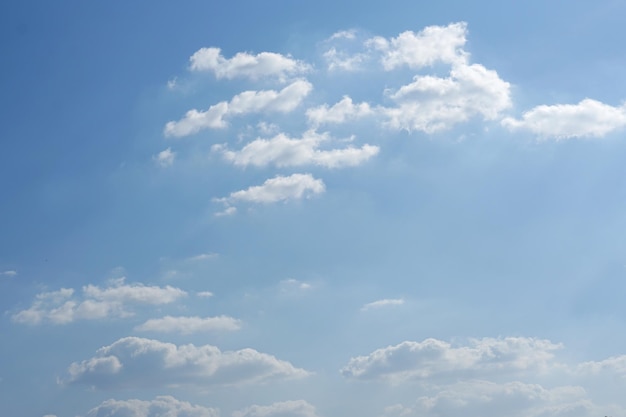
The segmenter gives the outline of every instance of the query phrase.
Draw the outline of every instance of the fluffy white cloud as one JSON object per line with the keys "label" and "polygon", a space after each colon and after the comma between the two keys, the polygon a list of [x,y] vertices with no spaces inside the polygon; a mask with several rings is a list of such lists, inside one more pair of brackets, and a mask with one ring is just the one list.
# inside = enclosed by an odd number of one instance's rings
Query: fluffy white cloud
{"label": "fluffy white cloud", "polygon": [[218,199],[215,201],[231,204],[239,202],[260,203],[273,203],[281,201],[295,200],[309,197],[313,195],[325,192],[325,186],[322,180],[316,179],[310,174],[293,174],[289,176],[277,176],[267,180],[261,186],[253,186],[247,189],[234,192],[227,197]]}
{"label": "fluffy white cloud", "polygon": [[17,271],[13,270],[5,270],[7,271],[0,272],[0,276],[13,277],[17,276]]}
{"label": "fluffy white cloud", "polygon": [[181,401],[171,396],[159,396],[150,401],[145,401],[137,399],[123,400],[117,400],[111,399],[105,401],[88,412],[87,417],[219,417],[219,410],[212,408],[208,408],[197,405],[193,405],[188,402]]}
{"label": "fluffy white cloud", "polygon": [[235,417],[318,417],[315,407],[306,401],[302,400],[297,400],[295,401],[291,401],[277,402],[267,406],[254,405],[238,411],[233,412],[232,416]]}
{"label": "fluffy white cloud", "polygon": [[446,26],[429,26],[417,33],[410,31],[403,32],[395,38],[388,39],[380,37],[371,38],[366,43],[369,47],[382,52],[381,62],[386,71],[392,70],[405,65],[411,68],[416,69],[435,64],[439,62],[450,64],[462,62],[466,60],[467,55],[462,49],[466,42],[467,26],[464,22],[450,24]]}
{"label": "fluffy white cloud", "polygon": [[33,325],[48,322],[54,324],[66,324],[78,320],[91,320],[109,317],[125,317],[133,314],[125,308],[133,304],[159,305],[172,303],[185,296],[187,292],[171,286],[162,287],[139,284],[125,284],[123,278],[116,280],[112,281],[110,286],[103,288],[92,285],[83,286],[81,297],[74,297],[75,293],[74,289],[65,288],[57,291],[40,293],[35,298],[30,308],[19,312],[11,316],[14,322]]}
{"label": "fluffy white cloud", "polygon": [[250,349],[223,352],[211,345],[196,346],[192,344],[178,346],[156,340],[133,337],[127,337],[118,340],[111,345],[100,348],[92,358],[79,362],[72,363],[68,369],[68,377],[62,382],[70,384],[82,384],[97,388],[128,388],[161,387],[179,385],[209,386],[214,385],[231,385],[260,382],[277,379],[300,378],[308,375],[307,371],[295,367],[288,362],[277,359],[273,356]]}
{"label": "fluffy white cloud", "polygon": [[323,54],[323,56],[327,62],[327,67],[329,71],[341,70],[344,71],[355,71],[361,69],[364,63],[368,59],[368,55],[364,53],[349,54],[349,53],[343,51],[339,51],[334,47],[332,47]]}
{"label": "fluffy white cloud", "polygon": [[252,91],[245,91],[235,96],[228,102],[221,102],[211,106],[205,111],[199,111],[195,109],[189,110],[180,121],[171,121],[166,124],[164,131],[165,136],[181,137],[190,135],[208,128],[225,128],[227,124],[226,118],[236,115],[261,112],[272,112],[287,113],[293,111],[312,90],[312,84],[305,80],[296,80],[279,91],[272,90]]}
{"label": "fluffy white cloud", "polygon": [[362,311],[366,311],[372,309],[376,309],[389,306],[394,306],[403,305],[404,303],[404,299],[383,299],[365,304],[361,309]]}
{"label": "fluffy white cloud", "polygon": [[239,151],[228,150],[224,145],[214,145],[213,151],[222,153],[224,157],[235,165],[244,167],[249,165],[260,166],[274,165],[278,167],[287,167],[307,165],[316,165],[331,168],[338,168],[348,166],[356,166],[366,161],[379,152],[379,147],[366,144],[360,148],[350,147],[335,149],[323,150],[318,148],[325,142],[330,142],[328,133],[320,134],[314,131],[306,131],[300,139],[293,139],[282,133],[270,139],[257,139],[247,144]]}
{"label": "fluffy white cloud", "polygon": [[626,378],[626,355],[619,355],[621,356],[616,356],[600,361],[590,361],[579,364],[576,370],[578,374],[585,375],[597,375],[603,373],[607,373],[615,375],[620,375]]}
{"label": "fluffy white cloud", "polygon": [[626,126],[626,104],[619,107],[615,107],[590,99],[585,99],[577,104],[540,105],[524,113],[521,120],[508,117],[502,120],[502,125],[512,130],[519,129],[527,130],[543,138],[565,139],[579,137],[601,137]]}
{"label": "fluffy white cloud", "polygon": [[174,162],[175,157],[176,153],[171,150],[172,149],[168,147],[168,148],[158,153],[158,154],[153,156],[153,160],[160,166],[163,167],[167,167],[171,166]]}
{"label": "fluffy white cloud", "polygon": [[478,64],[467,65],[460,64],[453,66],[449,77],[445,78],[430,76],[415,76],[413,83],[403,86],[397,91],[388,93],[390,98],[398,103],[398,107],[381,108],[382,113],[388,118],[387,124],[390,128],[410,131],[415,130],[431,133],[449,128],[457,123],[466,121],[475,116],[481,116],[488,120],[495,119],[499,113],[512,105],[510,94],[510,84],[500,79],[497,73]]}
{"label": "fluffy white cloud", "polygon": [[208,298],[213,297],[214,294],[212,292],[208,291],[201,291],[196,293],[196,295],[199,297]]}
{"label": "fluffy white cloud", "polygon": [[349,120],[353,120],[372,115],[374,112],[368,103],[364,103],[354,104],[349,96],[344,96],[342,100],[330,107],[326,104],[313,108],[311,108],[306,111],[306,115],[310,123],[315,125],[343,123]]}
{"label": "fluffy white cloud", "polygon": [[222,78],[231,79],[240,77],[255,80],[263,77],[272,76],[282,79],[289,75],[300,74],[308,71],[311,67],[302,61],[294,60],[293,58],[276,53],[268,52],[263,52],[255,55],[243,52],[238,53],[230,59],[225,58],[221,53],[221,48],[210,47],[212,48],[203,48],[195,52],[190,58],[190,69],[196,71],[212,71],[218,79]]}
{"label": "fluffy white cloud", "polygon": [[548,389],[536,384],[528,384],[520,382],[513,382],[502,384],[479,380],[471,380],[441,387],[435,387],[436,394],[428,396],[423,396],[418,399],[415,405],[409,407],[400,405],[393,406],[386,409],[385,415],[389,417],[395,416],[452,417],[470,416],[493,417],[499,417],[504,415],[514,417],[589,417],[609,415],[621,415],[624,411],[614,406],[598,406],[591,401],[583,388],[575,386],[564,386]]}
{"label": "fluffy white cloud", "polygon": [[177,317],[167,316],[157,319],[150,319],[135,329],[139,331],[146,331],[172,333],[173,332],[184,334],[212,331],[233,331],[241,329],[241,321],[230,316],[223,316],[201,318],[196,316],[190,317]]}
{"label": "fluffy white cloud", "polygon": [[455,347],[448,343],[437,339],[427,339],[422,342],[405,341],[397,345],[379,349],[366,356],[361,356],[351,359],[341,372],[345,377],[365,380],[376,379],[395,381],[432,378],[449,375],[458,376],[479,373],[487,374],[496,371],[502,374],[531,369],[541,371],[552,365],[553,352],[562,346],[546,340],[518,337],[511,337],[502,339],[487,338],[471,340],[467,346]]}

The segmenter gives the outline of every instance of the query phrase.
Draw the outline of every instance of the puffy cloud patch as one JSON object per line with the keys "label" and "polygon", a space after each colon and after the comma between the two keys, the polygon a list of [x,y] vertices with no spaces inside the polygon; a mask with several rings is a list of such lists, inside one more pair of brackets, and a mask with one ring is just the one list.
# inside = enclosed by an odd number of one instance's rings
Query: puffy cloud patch
{"label": "puffy cloud patch", "polygon": [[291,401],[277,402],[267,406],[254,405],[238,411],[236,411],[231,415],[234,417],[317,417],[318,415],[314,406],[303,400],[297,400],[295,401]]}
{"label": "puffy cloud patch", "polygon": [[30,308],[19,312],[11,316],[14,322],[33,325],[45,323],[58,324],[66,324],[78,320],[91,320],[109,317],[125,317],[134,314],[126,308],[133,304],[156,305],[170,304],[187,295],[185,291],[171,286],[162,287],[139,284],[124,284],[124,278],[111,281],[110,286],[103,288],[92,285],[83,286],[81,297],[75,297],[75,290],[67,288],[56,291],[37,294]]}
{"label": "puffy cloud patch", "polygon": [[221,152],[225,159],[231,161],[234,165],[244,167],[250,165],[262,167],[269,165],[280,167],[289,167],[307,165],[315,165],[330,168],[336,168],[359,165],[378,153],[379,147],[366,144],[359,148],[349,146],[345,148],[324,150],[319,149],[322,144],[331,140],[327,133],[321,134],[314,131],[306,131],[301,139],[291,138],[282,133],[270,139],[257,139],[247,144],[240,151],[231,151],[223,145],[214,145],[213,152]]}
{"label": "puffy cloud patch", "polygon": [[326,104],[317,107],[311,108],[306,111],[306,115],[310,123],[317,126],[324,124],[336,124],[369,116],[375,113],[368,103],[364,103],[354,104],[352,100],[349,96],[344,96],[342,100],[330,107]]}
{"label": "puffy cloud patch", "polygon": [[190,58],[190,69],[194,71],[208,71],[213,72],[218,79],[224,78],[228,79],[239,78],[245,78],[256,80],[265,77],[275,77],[282,79],[290,75],[305,73],[310,69],[309,65],[303,62],[281,54],[270,52],[263,52],[255,55],[244,52],[238,53],[229,59],[225,58],[221,53],[221,48],[209,47],[211,48],[202,48],[194,53]]}
{"label": "puffy cloud patch", "polygon": [[293,111],[312,90],[312,84],[305,80],[297,80],[278,91],[273,90],[245,91],[236,95],[228,102],[221,102],[211,106],[205,112],[194,109],[188,111],[183,118],[178,121],[171,121],[166,124],[164,131],[165,136],[182,137],[187,136],[208,128],[225,128],[227,124],[226,118],[236,115],[261,112],[270,112],[287,113]]}
{"label": "puffy cloud patch", "polygon": [[453,64],[466,61],[467,53],[461,48],[466,44],[467,24],[463,22],[442,26],[429,26],[418,32],[406,31],[393,38],[388,39],[381,37],[370,38],[366,43],[370,48],[382,52],[381,62],[385,70],[389,71],[404,66],[415,69],[433,65],[437,63]]}
{"label": "puffy cloud patch", "polygon": [[17,276],[17,271],[13,270],[8,270],[0,272],[0,276],[10,277],[14,277]]}
{"label": "puffy cloud patch", "polygon": [[164,150],[153,156],[153,160],[160,166],[165,168],[173,165],[176,153],[174,152],[169,147]]}
{"label": "puffy cloud patch", "polygon": [[192,344],[178,346],[171,343],[166,343],[156,340],[133,337],[127,337],[118,340],[111,345],[100,348],[92,358],[71,364],[68,369],[68,377],[62,382],[70,384],[80,384],[98,388],[129,388],[162,387],[178,385],[202,386],[221,385],[235,385],[249,383],[257,383],[278,379],[300,378],[309,375],[307,371],[294,367],[291,363],[280,360],[273,356],[250,349],[223,352],[211,345],[196,346]]}
{"label": "puffy cloud patch", "polygon": [[502,120],[502,125],[512,130],[527,130],[542,138],[566,139],[579,137],[600,138],[626,126],[626,103],[620,107],[614,107],[588,98],[574,104],[540,105],[524,113],[521,119],[507,118]]}
{"label": "puffy cloud patch", "polygon": [[171,396],[158,396],[153,400],[149,401],[145,401],[137,399],[123,400],[117,400],[111,399],[105,401],[98,406],[89,411],[86,417],[219,417],[219,412],[217,409],[204,407],[179,400]]}
{"label": "puffy cloud patch", "polygon": [[447,129],[458,123],[466,121],[475,116],[481,116],[485,119],[490,120],[497,118],[500,112],[512,106],[510,95],[510,84],[500,79],[497,73],[478,64],[467,65],[460,64],[453,67],[448,78],[444,78],[433,76],[415,76],[413,82],[400,88],[394,92],[388,92],[389,97],[397,103],[397,107],[381,108],[380,110],[387,118],[387,126],[393,129],[398,129],[410,131],[416,130],[431,133]]}
{"label": "puffy cloud patch", "polygon": [[179,317],[167,316],[157,319],[150,319],[135,329],[139,331],[147,331],[169,333],[174,333],[189,334],[202,332],[221,331],[235,331],[241,329],[241,321],[230,316],[221,316],[204,318],[195,316],[191,317]]}
{"label": "puffy cloud patch", "polygon": [[282,201],[298,200],[303,198],[307,198],[325,192],[325,185],[322,180],[316,179],[310,174],[293,174],[289,176],[277,176],[267,180],[261,185],[257,186],[253,186],[247,189],[234,192],[227,197],[216,199],[217,202],[221,202],[228,205],[242,202],[247,203],[274,203]]}
{"label": "puffy cloud patch", "polygon": [[449,343],[435,339],[427,339],[422,342],[405,341],[397,345],[379,349],[368,355],[352,358],[341,371],[342,375],[348,378],[364,380],[380,380],[400,381],[408,379],[419,379],[434,378],[449,375],[457,376],[478,374],[488,374],[494,372],[505,374],[532,369],[538,371],[545,370],[551,365],[554,351],[562,347],[547,340],[518,337],[510,337],[502,339],[487,338],[471,340],[467,346],[454,347]]}

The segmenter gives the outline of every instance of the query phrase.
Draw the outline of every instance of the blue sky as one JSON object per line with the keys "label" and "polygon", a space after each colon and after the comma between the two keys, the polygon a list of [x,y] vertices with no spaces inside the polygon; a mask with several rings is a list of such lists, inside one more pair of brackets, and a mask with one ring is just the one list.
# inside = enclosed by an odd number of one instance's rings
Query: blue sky
{"label": "blue sky", "polygon": [[126,4],[26,1],[0,4],[2,147],[0,154],[0,415],[43,417],[225,417],[600,416],[625,414],[626,333],[622,295],[626,289],[626,183],[623,165],[626,154],[626,57],[622,51],[626,5],[620,0],[538,2],[286,2],[133,2]]}

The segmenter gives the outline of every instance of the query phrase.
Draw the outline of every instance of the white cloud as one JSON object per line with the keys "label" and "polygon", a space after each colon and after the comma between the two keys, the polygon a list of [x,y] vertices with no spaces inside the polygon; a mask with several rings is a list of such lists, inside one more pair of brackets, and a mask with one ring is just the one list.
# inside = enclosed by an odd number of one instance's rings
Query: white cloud
{"label": "white cloud", "polygon": [[356,37],[356,30],[352,29],[350,30],[344,30],[336,32],[328,38],[328,40],[345,39],[350,40],[354,40]]}
{"label": "white cloud", "polygon": [[277,176],[267,180],[261,186],[253,186],[247,189],[234,192],[227,197],[215,200],[227,204],[233,204],[238,202],[259,203],[273,203],[281,201],[297,200],[325,192],[325,186],[322,180],[316,179],[310,174],[293,174],[289,176]]}
{"label": "white cloud", "polygon": [[361,309],[362,311],[366,311],[372,309],[376,309],[389,306],[394,306],[403,305],[404,303],[404,299],[383,299],[365,304]]}
{"label": "white cloud", "polygon": [[599,138],[626,126],[626,104],[619,107],[615,107],[590,99],[585,99],[576,104],[540,105],[524,113],[521,120],[508,117],[502,120],[502,125],[512,130],[520,129],[529,131],[543,138],[565,139],[579,137],[592,137]]}
{"label": "white cloud", "polygon": [[250,165],[263,167],[269,165],[274,165],[278,167],[289,167],[307,165],[316,165],[331,168],[337,168],[349,166],[355,166],[365,162],[380,151],[377,146],[365,144],[361,148],[349,147],[337,149],[322,150],[318,148],[325,142],[329,142],[330,138],[327,133],[321,134],[314,131],[306,131],[300,139],[290,138],[282,133],[270,139],[257,139],[247,144],[239,151],[228,150],[224,145],[214,145],[213,152],[221,152],[225,159],[231,161],[234,165],[244,167]]}
{"label": "white cloud", "polygon": [[172,149],[168,147],[168,148],[158,153],[158,154],[153,156],[153,160],[160,166],[163,167],[167,167],[171,166],[174,162],[175,157],[176,153],[171,150]]}
{"label": "white cloud", "polygon": [[329,71],[334,71],[338,70],[347,71],[355,71],[361,69],[369,57],[364,53],[359,53],[351,54],[344,51],[339,51],[334,47],[332,47],[323,54],[323,56],[327,62],[327,67]]}
{"label": "white cloud", "polygon": [[35,298],[30,308],[19,312],[11,316],[14,322],[32,325],[40,324],[47,322],[54,324],[66,324],[78,320],[87,320],[102,319],[108,317],[125,317],[133,314],[125,308],[132,304],[138,304],[159,305],[172,303],[185,296],[186,292],[180,289],[169,286],[164,287],[148,286],[141,284],[124,284],[124,278],[112,281],[110,286],[105,288],[89,285],[83,287],[81,297],[74,297],[75,293],[74,289],[65,288],[57,291],[40,293]]}
{"label": "white cloud", "polygon": [[208,291],[201,291],[196,293],[196,295],[199,297],[208,298],[213,297],[214,294],[212,292]]}
{"label": "white cloud", "polygon": [[270,76],[279,78],[281,80],[290,75],[301,74],[310,70],[310,66],[302,61],[296,60],[288,56],[270,52],[263,52],[255,55],[244,52],[238,53],[230,59],[225,58],[221,53],[221,48],[210,47],[212,48],[203,48],[195,52],[190,58],[190,69],[196,71],[208,71],[213,72],[218,79],[223,78],[229,79],[238,78],[248,78],[254,80],[264,77]]}
{"label": "white cloud", "polygon": [[258,383],[270,380],[306,377],[309,373],[273,356],[250,349],[223,352],[211,345],[196,346],[192,344],[178,346],[156,340],[133,337],[127,337],[118,340],[111,345],[100,348],[92,358],[79,362],[72,363],[68,369],[68,378],[62,382],[70,384],[82,384],[97,388],[131,388],[162,387],[178,385],[198,386],[225,385],[234,385],[248,383]]}
{"label": "white cloud", "polygon": [[135,330],[140,331],[147,331],[169,333],[174,333],[189,334],[201,332],[222,331],[233,331],[241,329],[241,321],[234,318],[222,315],[223,316],[201,318],[196,316],[190,317],[177,317],[167,316],[157,319],[150,319],[141,325],[136,327]]}
{"label": "white cloud", "polygon": [[379,349],[366,356],[361,356],[351,359],[341,372],[345,377],[364,380],[376,379],[389,380],[393,382],[409,379],[429,379],[449,375],[458,377],[463,375],[480,373],[487,374],[496,371],[502,374],[531,369],[541,371],[552,365],[553,352],[562,346],[545,340],[517,337],[510,337],[502,339],[487,338],[471,340],[467,346],[455,347],[448,343],[437,339],[427,339],[422,342],[405,341],[397,345]]}
{"label": "white cloud", "polygon": [[595,375],[603,373],[608,373],[621,376],[626,377],[626,355],[619,355],[621,356],[616,356],[600,361],[590,361],[579,364],[576,370],[580,375]]}
{"label": "white cloud", "polygon": [[221,102],[211,106],[205,111],[199,111],[195,109],[189,110],[181,120],[168,122],[164,129],[165,136],[181,137],[190,135],[208,128],[225,128],[227,124],[226,118],[237,115],[260,112],[272,112],[287,113],[293,111],[312,90],[312,84],[305,80],[296,80],[279,91],[272,90],[252,91],[245,91],[234,96],[230,102]]}
{"label": "white cloud", "polygon": [[303,400],[297,400],[295,401],[291,401],[277,402],[267,406],[254,405],[238,411],[233,412],[232,416],[235,417],[317,417],[318,415],[314,406]]}
{"label": "white cloud", "polygon": [[187,258],[188,261],[202,261],[211,260],[219,258],[219,254],[211,252],[212,253],[204,253]]}
{"label": "white cloud", "polygon": [[232,207],[227,207],[223,210],[215,213],[214,215],[217,217],[221,217],[230,216],[234,215],[237,211],[237,209],[238,208],[230,206]]}
{"label": "white cloud", "polygon": [[105,401],[88,412],[87,417],[192,417],[219,417],[219,410],[212,408],[208,408],[197,405],[193,405],[188,402],[181,401],[171,396],[158,396],[153,400],[149,401],[145,401],[137,399],[123,400],[117,400],[111,399]]}
{"label": "white cloud", "polygon": [[457,417],[466,416],[499,417],[504,415],[512,417],[591,417],[609,415],[623,415],[623,410],[614,406],[598,406],[591,401],[582,387],[572,386],[562,386],[549,389],[537,384],[530,384],[519,382],[513,382],[501,384],[479,380],[471,380],[440,387],[435,387],[436,394],[420,397],[414,406],[409,407],[398,405],[386,409],[385,416],[424,417]]}
{"label": "white cloud", "polygon": [[442,26],[430,26],[417,33],[410,31],[403,32],[395,38],[387,39],[380,37],[371,38],[366,43],[368,47],[382,52],[381,61],[385,70],[389,71],[405,65],[413,69],[417,69],[435,64],[439,62],[450,64],[465,62],[468,54],[461,49],[466,44],[467,25],[463,22]]}
{"label": "white cloud", "polygon": [[7,271],[0,272],[0,276],[14,277],[17,276],[17,271],[13,270],[5,270]]}
{"label": "white cloud", "polygon": [[344,96],[342,100],[330,107],[326,104],[313,108],[311,108],[306,111],[306,115],[310,123],[316,125],[327,124],[336,124],[369,116],[374,114],[374,112],[368,103],[364,103],[354,104],[349,96]]}
{"label": "white cloud", "polygon": [[458,123],[466,121],[472,117],[479,115],[488,120],[496,119],[499,113],[512,105],[510,97],[510,84],[500,79],[497,73],[478,64],[467,65],[460,64],[453,67],[448,78],[443,78],[432,76],[415,76],[412,83],[401,87],[398,91],[388,93],[390,98],[398,103],[397,107],[381,108],[382,113],[386,115],[388,119],[387,124],[390,128],[410,131],[417,130],[429,133],[447,129]]}

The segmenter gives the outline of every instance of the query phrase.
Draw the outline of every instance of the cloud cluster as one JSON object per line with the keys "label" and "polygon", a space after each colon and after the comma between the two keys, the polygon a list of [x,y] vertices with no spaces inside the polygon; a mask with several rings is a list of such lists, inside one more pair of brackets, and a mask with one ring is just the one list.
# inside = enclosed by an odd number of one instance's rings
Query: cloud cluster
{"label": "cloud cluster", "polygon": [[294,110],[309,93],[312,89],[312,84],[305,80],[297,80],[278,91],[274,90],[246,91],[234,96],[229,102],[223,101],[211,106],[205,111],[190,109],[180,121],[171,121],[166,124],[164,131],[165,136],[182,137],[191,135],[205,129],[218,129],[227,127],[227,118],[252,113],[267,112],[288,113]]}
{"label": "cloud cluster", "polygon": [[238,53],[230,59],[224,57],[221,53],[221,48],[209,47],[211,48],[202,48],[194,53],[190,58],[190,69],[194,71],[208,71],[213,72],[218,79],[222,78],[231,79],[240,77],[255,80],[265,77],[276,77],[282,80],[288,76],[304,73],[310,71],[310,66],[302,61],[294,60],[293,58],[276,53],[268,52],[263,52],[255,55],[243,52]]}
{"label": "cloud cluster", "polygon": [[237,411],[232,414],[233,417],[318,417],[315,407],[306,401],[302,400],[296,400],[294,401],[289,401],[279,402],[266,406],[254,405],[241,410]]}
{"label": "cloud cluster", "polygon": [[224,145],[215,145],[212,151],[222,153],[225,159],[232,162],[236,166],[244,167],[249,165],[260,167],[271,165],[278,167],[290,167],[306,165],[314,165],[329,168],[339,168],[359,165],[376,155],[379,151],[379,147],[366,144],[359,148],[350,146],[345,148],[325,150],[319,149],[322,144],[331,140],[328,134],[321,134],[311,130],[304,133],[303,138],[290,138],[282,133],[270,139],[257,139],[247,144],[240,151],[231,151]]}
{"label": "cloud cluster", "polygon": [[512,130],[528,130],[542,139],[553,138],[559,140],[580,137],[599,138],[626,126],[626,103],[620,107],[611,106],[592,99],[585,99],[577,104],[540,105],[524,113],[521,119],[507,117],[502,120],[502,125]]}
{"label": "cloud cluster", "polygon": [[179,400],[171,396],[159,396],[152,400],[146,401],[137,399],[121,400],[110,399],[105,401],[98,406],[92,409],[87,413],[86,417],[219,417],[219,412],[217,409],[204,407]]}
{"label": "cloud cluster", "polygon": [[81,296],[75,296],[75,289],[65,288],[55,291],[37,294],[30,308],[20,311],[11,317],[14,322],[33,325],[45,323],[58,324],[66,324],[78,320],[87,320],[102,319],[108,317],[126,317],[134,314],[128,308],[134,305],[162,305],[172,303],[187,295],[186,291],[170,286],[161,287],[138,284],[126,284],[124,278],[111,281],[108,287],[102,287],[91,285],[83,286]]}
{"label": "cloud cluster", "polygon": [[[239,140],[249,136],[251,127],[244,115],[259,114],[264,120],[255,121],[260,135],[235,150],[231,144],[214,144],[211,149],[236,167],[261,169],[309,166],[332,169],[360,166],[380,154],[381,145],[368,138],[368,143],[356,143],[357,135],[351,134],[349,146],[339,145],[333,130],[338,129],[356,131],[363,122],[376,126],[378,137],[400,132],[432,134],[448,131],[458,125],[472,121],[491,123],[511,131],[526,131],[541,139],[564,139],[584,137],[602,137],[626,126],[626,105],[615,107],[588,98],[576,104],[538,105],[516,118],[507,113],[514,108],[510,83],[500,77],[497,71],[472,61],[466,46],[469,33],[465,22],[428,26],[418,31],[405,31],[394,37],[364,36],[356,30],[339,31],[322,42],[321,58],[327,63],[326,72],[307,62],[274,52],[249,53],[241,52],[227,59],[217,47],[202,48],[190,57],[190,71],[195,72],[212,72],[218,80],[242,78],[255,82],[278,83],[281,89],[243,91],[227,101],[221,101],[205,110],[191,109],[180,120],[167,122],[163,131],[166,137],[190,136],[204,129],[227,129],[236,116],[240,117]],[[237,212],[237,204],[273,203],[298,199],[325,191],[324,182],[305,173],[281,174],[262,183],[243,188],[215,201],[227,204],[217,215],[230,215]],[[328,95],[324,88],[324,77],[332,78],[335,73],[358,70],[380,85],[379,94],[356,101],[348,91],[339,91],[342,98],[334,103],[314,102]],[[169,148],[154,157],[161,166],[173,164],[175,152]],[[287,129],[279,125],[273,115],[291,113]],[[313,84],[304,77],[313,73],[316,77],[320,94],[311,95]],[[406,71],[413,72],[413,77],[407,83]]]}
{"label": "cloud cluster", "polygon": [[554,351],[563,347],[547,340],[518,337],[509,337],[504,339],[487,338],[471,340],[467,346],[454,347],[450,343],[435,339],[427,339],[421,342],[406,341],[394,346],[379,349],[368,355],[352,358],[341,371],[344,377],[362,380],[381,380],[400,381],[410,379],[433,379],[453,374],[458,376],[463,375],[489,374],[493,372],[504,373],[513,373],[530,369],[542,371],[553,365]]}
{"label": "cloud cluster", "polygon": [[73,363],[68,367],[68,377],[61,382],[69,384],[79,384],[101,389],[112,388],[129,388],[164,387],[178,385],[210,386],[215,385],[235,385],[249,383],[257,383],[278,379],[302,378],[310,374],[303,369],[294,367],[291,363],[280,360],[273,356],[250,349],[223,352],[215,346],[208,345],[198,346],[191,344],[178,346],[174,344],[146,338],[128,337],[117,340],[113,344],[98,349],[95,356],[87,360]]}

